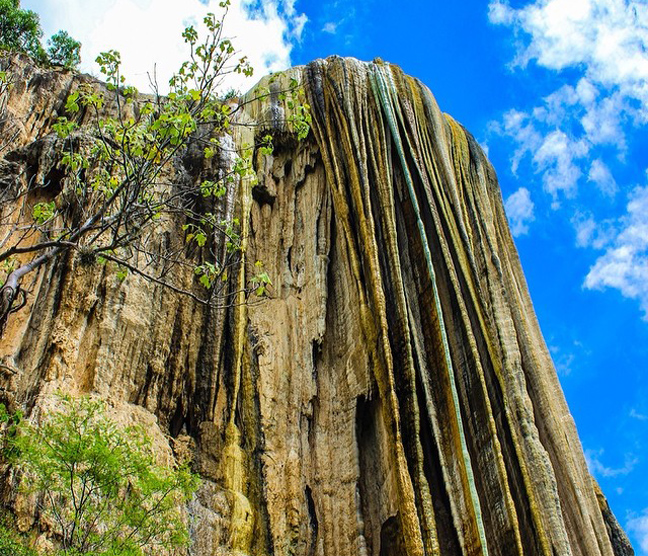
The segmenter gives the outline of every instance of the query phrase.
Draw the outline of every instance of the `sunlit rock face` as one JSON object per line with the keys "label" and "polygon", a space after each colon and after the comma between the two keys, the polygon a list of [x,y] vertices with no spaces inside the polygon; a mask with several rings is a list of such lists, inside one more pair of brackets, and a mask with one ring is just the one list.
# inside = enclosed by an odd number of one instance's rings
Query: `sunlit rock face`
{"label": "sunlit rock face", "polygon": [[[274,132],[274,153],[253,158],[259,183],[244,183],[224,201],[223,214],[239,214],[246,243],[240,270],[229,278],[234,292],[261,260],[273,283],[266,299],[211,309],[133,275],[122,283],[106,268],[82,266],[73,255],[42,269],[34,280],[28,305],[10,321],[0,345],[5,400],[32,410],[45,405],[56,390],[102,395],[122,418],[146,423],[162,456],[191,461],[205,481],[188,508],[195,556],[238,554],[326,556],[629,555],[633,552],[586,467],[582,449],[535,316],[505,216],[495,173],[478,144],[462,126],[440,111],[429,89],[389,64],[332,58],[311,63],[265,83],[273,93],[261,100],[246,97],[239,120],[262,125],[235,127],[234,144],[252,143],[255,133]],[[16,122],[31,121],[12,145],[10,162],[35,174],[47,160],[33,154],[44,146],[69,91],[86,79],[66,72],[38,70],[21,60],[19,70],[25,85],[10,93],[8,110]],[[299,142],[285,125],[291,111],[279,92],[291,76],[303,83],[313,118],[311,134]],[[215,169],[195,156],[178,162],[178,179],[202,179]],[[184,278],[186,288],[197,287],[190,271]],[[170,233],[181,234],[180,223],[170,223]]]}

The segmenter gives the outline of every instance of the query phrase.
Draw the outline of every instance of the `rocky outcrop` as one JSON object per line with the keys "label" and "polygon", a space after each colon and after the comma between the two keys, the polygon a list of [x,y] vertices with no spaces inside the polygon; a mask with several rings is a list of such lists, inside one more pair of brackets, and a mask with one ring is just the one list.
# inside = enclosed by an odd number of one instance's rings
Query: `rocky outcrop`
{"label": "rocky outcrop", "polygon": [[[230,277],[232,290],[260,259],[273,282],[268,298],[210,308],[132,274],[123,283],[106,267],[85,265],[75,255],[42,267],[31,285],[27,306],[10,320],[0,346],[4,398],[31,409],[40,407],[58,390],[95,393],[109,400],[120,418],[144,422],[162,453],[191,461],[205,481],[189,508],[195,554],[414,556],[538,555],[609,556],[633,553],[586,466],[582,449],[536,319],[506,219],[494,170],[471,135],[449,116],[442,114],[429,90],[390,64],[332,58],[290,71],[306,87],[313,118],[312,133],[302,142],[281,127],[289,108],[277,93],[261,101],[248,97],[241,119],[263,125],[238,129],[233,139],[240,145],[268,127],[274,131],[274,154],[255,156],[258,184],[242,184],[236,194],[225,198],[223,211],[239,212],[245,240],[240,271]],[[17,134],[2,171],[40,173],[53,118],[62,112],[68,90],[84,78],[59,70],[41,71],[21,61],[19,86],[10,93],[9,110]],[[177,179],[199,179],[206,169],[194,158],[184,160]],[[194,278],[189,271],[183,279],[189,289]],[[280,89],[281,77],[266,85]]]}

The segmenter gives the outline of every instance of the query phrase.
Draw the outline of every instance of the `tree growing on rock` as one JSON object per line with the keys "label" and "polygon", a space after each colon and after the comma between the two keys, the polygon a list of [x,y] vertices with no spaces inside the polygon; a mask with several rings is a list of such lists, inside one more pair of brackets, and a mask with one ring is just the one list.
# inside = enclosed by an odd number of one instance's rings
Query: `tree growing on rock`
{"label": "tree growing on rock", "polygon": [[[50,151],[62,154],[45,184],[19,177],[12,186],[1,191],[0,265],[4,265],[0,280],[0,334],[10,315],[26,304],[25,277],[51,261],[73,253],[81,264],[109,264],[121,279],[131,272],[205,304],[231,304],[239,291],[228,290],[228,272],[240,262],[241,232],[239,220],[231,213],[224,213],[222,200],[241,179],[254,179],[252,157],[257,151],[267,155],[272,149],[272,137],[265,135],[237,152],[227,134],[231,133],[233,113],[242,106],[219,99],[218,92],[230,74],[253,74],[246,57],[241,57],[223,32],[229,1],[223,1],[221,17],[209,14],[203,19],[208,35],[201,41],[194,26],[184,30],[183,37],[189,48],[189,57],[170,81],[170,94],[142,96],[121,76],[119,52],[104,52],[96,59],[106,80],[105,90],[98,84],[83,84],[67,96],[64,115],[52,126],[55,133],[46,138]],[[302,138],[308,133],[310,118],[303,91],[294,80],[281,94],[300,104],[291,121],[296,134]],[[221,159],[208,179],[184,179],[177,161],[198,155],[202,160]],[[270,278],[261,269],[241,287],[262,295]],[[183,268],[190,268],[199,284],[199,290],[178,280]],[[167,232],[180,223],[183,236],[180,240]]]}
{"label": "tree growing on rock", "polygon": [[65,31],[61,30],[52,36],[47,42],[48,46],[47,52],[49,57],[50,63],[63,66],[69,69],[73,69],[79,66],[81,59],[80,55],[81,43],[73,38]]}
{"label": "tree growing on rock", "polygon": [[38,60],[42,61],[46,57],[40,41],[42,35],[42,31],[38,14],[30,10],[24,10],[20,8],[20,0],[0,0],[0,45],[2,48],[21,51],[26,53]]}
{"label": "tree growing on rock", "polygon": [[[186,465],[178,467],[162,464],[155,459],[151,440],[140,427],[121,427],[107,415],[105,402],[87,397],[60,396],[57,410],[42,416],[37,425],[8,414],[4,406],[0,405],[0,421],[3,443],[2,456],[10,461],[19,472],[22,492],[35,498],[40,515],[50,524],[54,539],[61,549],[57,554],[71,556],[143,556],[182,549],[189,544],[188,528],[181,510],[199,486],[199,479]],[[23,549],[25,555],[31,554],[19,537],[7,530],[4,535],[8,547]],[[0,551],[4,531],[0,528]]]}
{"label": "tree growing on rock", "polygon": [[43,33],[38,14],[30,10],[24,10],[20,8],[20,0],[0,0],[0,48],[23,52],[29,55],[37,61],[44,64],[60,65],[72,69],[76,68],[80,62],[80,53],[81,43],[72,38],[66,31],[60,31],[48,39],[48,49],[44,49],[41,43]]}

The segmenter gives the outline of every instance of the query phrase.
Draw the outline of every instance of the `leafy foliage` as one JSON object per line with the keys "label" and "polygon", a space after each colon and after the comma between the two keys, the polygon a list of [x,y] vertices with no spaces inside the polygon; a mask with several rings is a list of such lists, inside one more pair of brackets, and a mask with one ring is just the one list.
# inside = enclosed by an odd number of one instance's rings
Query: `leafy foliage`
{"label": "leafy foliage", "polygon": [[[236,100],[223,101],[218,94],[230,74],[252,75],[247,57],[238,55],[230,40],[222,34],[229,3],[223,0],[220,18],[209,12],[204,18],[207,34],[202,39],[192,25],[182,33],[190,55],[170,81],[168,96],[157,94],[142,97],[134,87],[127,86],[121,71],[120,53],[111,50],[98,55],[97,62],[106,80],[106,92],[94,84],[84,83],[70,93],[65,104],[66,113],[53,126],[61,156],[57,169],[62,176],[56,198],[20,210],[32,216],[31,222],[20,222],[21,235],[3,241],[4,251],[0,251],[0,263],[19,255],[28,261],[7,273],[0,302],[0,331],[20,297],[22,277],[67,252],[76,251],[84,264],[95,261],[112,266],[121,282],[132,273],[186,295],[203,304],[220,306],[240,302],[240,294],[265,295],[271,278],[263,272],[242,284],[243,291],[234,291],[227,279],[241,262],[242,231],[239,220],[224,210],[223,198],[244,180],[256,181],[252,157],[270,155],[274,146],[272,136],[260,133],[256,144],[235,148],[230,136],[234,114],[243,106]],[[292,112],[288,122],[295,135],[303,139],[310,130],[310,113],[303,90],[294,78],[278,96]],[[203,168],[214,168],[195,183],[178,178],[177,162],[189,155],[207,161],[218,156],[218,164],[202,163]],[[190,268],[197,282],[189,287],[178,277],[178,269]],[[184,233],[184,238],[169,237],[169,230],[178,225]],[[29,185],[19,193],[27,199]],[[79,127],[80,114],[87,123]]]}
{"label": "leafy foliage", "polygon": [[55,204],[52,200],[52,202],[46,202],[38,203],[34,206],[33,211],[33,217],[35,222],[39,225],[43,225],[53,217],[55,210]]}
{"label": "leafy foliage", "polygon": [[151,440],[140,427],[119,428],[106,414],[104,403],[87,397],[75,398],[61,396],[59,410],[45,416],[37,426],[23,421],[11,442],[15,447],[13,462],[22,472],[22,485],[26,492],[38,495],[40,512],[53,523],[64,554],[75,555],[137,556],[156,553],[159,549],[170,550],[186,546],[189,541],[188,532],[179,510],[198,488],[198,478],[185,466],[174,468],[158,464],[151,448]]}
{"label": "leafy foliage", "polygon": [[270,278],[266,271],[263,270],[263,264],[261,261],[257,261],[255,265],[257,272],[253,277],[251,281],[255,290],[255,294],[260,297],[264,295],[268,286],[272,283]]}
{"label": "leafy foliage", "polygon": [[27,546],[25,540],[10,527],[6,519],[1,521],[0,522],[0,556],[38,556],[37,552]]}
{"label": "leafy foliage", "polygon": [[25,52],[38,60],[43,61],[46,56],[40,42],[43,33],[40,24],[40,20],[38,14],[30,10],[24,10],[20,9],[20,0],[0,0],[0,45],[4,48]]}
{"label": "leafy foliage", "polygon": [[65,31],[59,31],[48,40],[48,47],[47,51],[42,47],[41,40],[43,33],[38,14],[30,10],[24,10],[20,8],[20,0],[0,0],[0,47],[27,53],[40,63],[61,65],[71,69],[77,67],[80,62],[80,53],[81,43],[75,40]]}
{"label": "leafy foliage", "polygon": [[48,39],[48,47],[47,51],[51,64],[60,65],[70,69],[76,68],[81,63],[80,51],[81,47],[81,43],[73,38],[66,32],[66,31],[61,30]]}
{"label": "leafy foliage", "polygon": [[11,459],[16,453],[15,439],[23,417],[21,412],[10,413],[4,404],[0,403],[0,463],[3,463]]}

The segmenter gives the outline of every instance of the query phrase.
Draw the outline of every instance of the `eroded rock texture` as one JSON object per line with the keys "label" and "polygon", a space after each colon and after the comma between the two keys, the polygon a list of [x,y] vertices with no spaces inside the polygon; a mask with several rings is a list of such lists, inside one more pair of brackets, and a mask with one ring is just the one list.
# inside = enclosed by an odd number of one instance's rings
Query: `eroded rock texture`
{"label": "eroded rock texture", "polygon": [[[221,210],[240,213],[247,243],[241,273],[230,278],[234,290],[261,259],[274,282],[267,300],[210,309],[132,275],[123,284],[106,268],[83,266],[74,255],[40,270],[33,282],[28,306],[11,320],[1,343],[4,397],[37,412],[57,390],[95,393],[109,400],[118,416],[147,423],[164,457],[191,458],[205,482],[189,507],[195,555],[460,556],[492,555],[605,556],[633,554],[626,538],[588,472],[578,437],[537,323],[503,209],[495,173],[474,139],[455,120],[441,113],[428,89],[392,65],[333,58],[290,71],[304,83],[312,109],[313,132],[301,143],[282,127],[287,109],[278,95],[248,104],[241,121],[262,122],[276,134],[274,155],[255,157],[258,185],[242,184]],[[43,71],[20,65],[22,85],[12,91],[8,111],[21,131],[6,159],[35,176],[40,171],[54,116],[62,113],[66,95],[85,78],[61,71]],[[201,179],[215,170],[194,157],[179,162],[181,179]],[[233,140],[250,142],[253,131],[242,127]]]}

